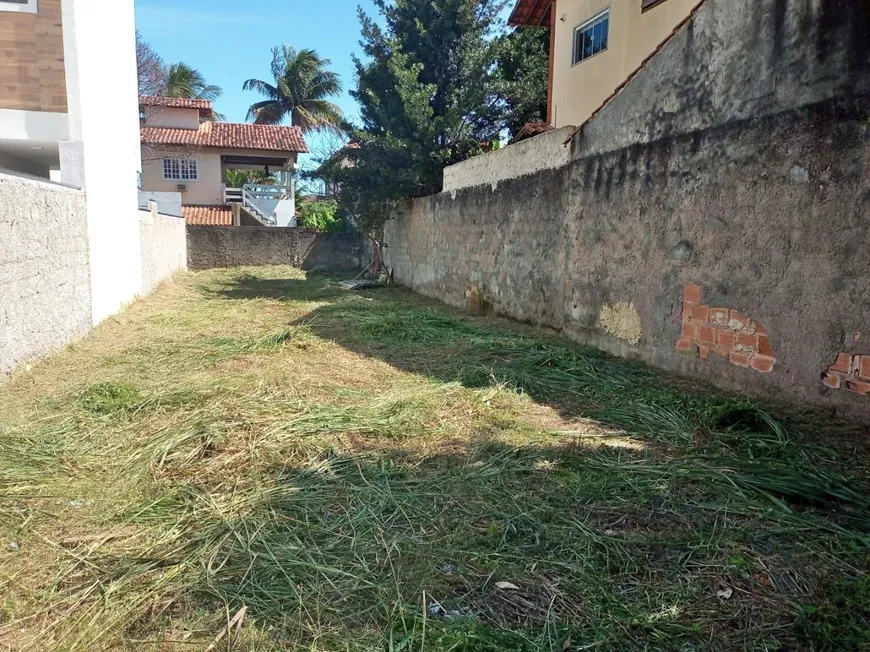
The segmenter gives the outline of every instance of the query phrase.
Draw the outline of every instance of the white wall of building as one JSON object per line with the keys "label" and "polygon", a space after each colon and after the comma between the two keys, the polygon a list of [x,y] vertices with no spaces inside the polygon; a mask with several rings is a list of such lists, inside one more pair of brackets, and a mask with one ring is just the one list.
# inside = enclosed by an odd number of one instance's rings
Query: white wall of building
{"label": "white wall of building", "polygon": [[[142,276],[137,187],[137,179],[141,166],[137,78],[135,55],[135,24],[133,0],[63,0],[64,47],[69,111],[69,141],[61,145],[62,181],[79,185],[86,190],[92,286],[92,316],[95,324],[121,309],[142,289]],[[106,80],[112,81],[107,92]]]}

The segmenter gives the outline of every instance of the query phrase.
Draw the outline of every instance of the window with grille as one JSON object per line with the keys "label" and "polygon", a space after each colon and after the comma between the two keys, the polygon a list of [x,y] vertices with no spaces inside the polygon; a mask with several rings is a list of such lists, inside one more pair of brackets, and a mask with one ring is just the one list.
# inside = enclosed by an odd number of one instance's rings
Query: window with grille
{"label": "window with grille", "polygon": [[198,171],[197,160],[193,158],[163,158],[163,176],[165,180],[186,181],[193,181],[198,180]]}
{"label": "window with grille", "polygon": [[37,0],[0,0],[0,11],[20,12],[29,13],[37,13]]}
{"label": "window with grille", "polygon": [[609,33],[609,9],[574,29],[572,65],[577,64],[607,49]]}

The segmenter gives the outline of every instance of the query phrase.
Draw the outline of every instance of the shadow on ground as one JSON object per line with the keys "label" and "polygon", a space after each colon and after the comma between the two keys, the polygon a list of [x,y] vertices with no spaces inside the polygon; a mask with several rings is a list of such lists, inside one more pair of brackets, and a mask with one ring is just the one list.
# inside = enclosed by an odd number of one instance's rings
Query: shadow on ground
{"label": "shadow on ground", "polygon": [[[325,452],[258,470],[256,482],[235,480],[231,509],[208,502],[227,478],[207,470],[212,461],[184,455],[164,465],[160,472],[175,478],[194,477],[203,496],[191,495],[176,518],[183,525],[172,542],[153,556],[188,569],[187,592],[196,607],[208,614],[248,606],[257,632],[276,646],[317,643],[316,649],[347,649],[506,650],[565,650],[564,643],[636,650],[745,649],[746,640],[786,647],[822,642],[847,650],[867,617],[858,603],[867,583],[820,576],[820,553],[849,558],[855,536],[832,533],[827,516],[807,510],[798,518],[789,505],[772,499],[765,489],[692,459],[655,460],[637,451],[579,445],[509,447],[495,442],[459,445],[448,453],[421,453],[410,448],[385,449],[382,442],[371,442],[371,450],[348,454]],[[803,613],[798,605],[826,604],[826,594],[849,595],[848,610]],[[122,558],[108,576],[128,577],[143,560]],[[167,505],[155,505],[135,518],[147,524]],[[219,446],[211,453],[215,458],[230,452]],[[172,612],[163,617],[164,627],[170,627]],[[153,632],[161,619],[147,623]]]}
{"label": "shadow on ground", "polygon": [[381,360],[399,369],[445,382],[458,382],[471,389],[501,384],[526,394],[539,404],[554,408],[568,421],[582,416],[660,443],[690,438],[697,444],[709,438],[718,439],[723,431],[754,432],[784,438],[783,422],[791,434],[812,443],[822,443],[849,452],[854,461],[863,465],[870,453],[865,427],[833,418],[829,413],[778,406],[762,406],[756,400],[718,391],[695,380],[687,380],[568,341],[506,320],[471,317],[397,286],[352,292],[338,288],[338,278],[276,279],[243,276],[222,287],[203,290],[211,297],[239,300],[264,298],[279,301],[307,301],[319,305],[294,325],[311,328],[315,334],[359,354]]}
{"label": "shadow on ground", "polygon": [[[524,651],[586,649],[726,650],[759,649],[858,650],[868,644],[870,509],[862,458],[820,446],[832,432],[847,441],[848,427],[828,423],[823,440],[813,415],[782,421],[751,401],[712,392],[684,392],[677,378],[505,322],[469,318],[396,287],[348,293],[326,279],[268,279],[249,275],[198,288],[211,300],[266,300],[311,304],[305,317],[287,325],[435,382],[423,399],[402,394],[366,404],[288,405],[256,402],[226,413],[195,410],[196,422],[180,421],[137,450],[129,475],[145,474],[154,487],[116,520],[146,530],[152,547],[89,556],[58,586],[83,586],[82,594],[64,595],[64,604],[107,608],[109,600],[92,601],[95,586],[136,606],[137,622],[122,622],[127,639],[157,641],[173,637],[180,623],[205,622],[215,631],[215,614],[232,614],[244,604],[251,614],[238,646],[252,649]],[[556,422],[519,423],[516,415],[500,411],[491,395],[525,396],[556,413]],[[462,437],[440,438],[428,429],[455,402],[469,424]],[[224,343],[231,356],[267,355],[284,345],[282,337]],[[571,429],[585,418],[619,438],[594,442]],[[529,426],[535,433],[525,444],[505,444],[506,434]]]}

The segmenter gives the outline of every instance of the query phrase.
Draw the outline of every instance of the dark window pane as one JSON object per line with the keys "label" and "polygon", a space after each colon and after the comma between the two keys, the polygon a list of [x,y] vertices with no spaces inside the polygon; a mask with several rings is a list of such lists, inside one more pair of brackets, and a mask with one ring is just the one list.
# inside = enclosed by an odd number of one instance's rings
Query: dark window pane
{"label": "dark window pane", "polygon": [[594,24],[592,29],[593,35],[593,43],[594,53],[599,53],[602,49],[601,45],[603,33],[602,31],[603,25],[601,20],[597,20]]}
{"label": "dark window pane", "polygon": [[591,29],[587,28],[583,34],[583,59],[590,57],[594,53],[593,48],[593,43]]}
{"label": "dark window pane", "polygon": [[582,60],[582,31],[576,30],[574,35],[573,58],[573,63],[577,63]]}
{"label": "dark window pane", "polygon": [[609,34],[609,14],[606,14],[602,20],[601,25],[601,31],[600,50],[606,50],[608,46]]}

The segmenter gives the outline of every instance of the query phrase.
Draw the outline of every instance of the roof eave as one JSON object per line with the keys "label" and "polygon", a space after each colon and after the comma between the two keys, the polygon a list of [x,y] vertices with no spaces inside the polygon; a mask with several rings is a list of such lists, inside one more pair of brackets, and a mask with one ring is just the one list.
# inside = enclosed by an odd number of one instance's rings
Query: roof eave
{"label": "roof eave", "polygon": [[[552,9],[552,0],[518,0],[508,20],[508,25],[515,27],[534,26],[549,26],[549,22],[548,18]],[[527,11],[521,11],[521,9],[527,9]]]}

